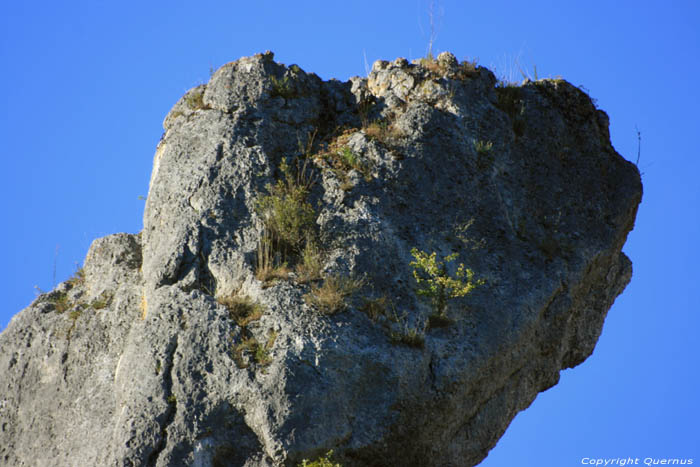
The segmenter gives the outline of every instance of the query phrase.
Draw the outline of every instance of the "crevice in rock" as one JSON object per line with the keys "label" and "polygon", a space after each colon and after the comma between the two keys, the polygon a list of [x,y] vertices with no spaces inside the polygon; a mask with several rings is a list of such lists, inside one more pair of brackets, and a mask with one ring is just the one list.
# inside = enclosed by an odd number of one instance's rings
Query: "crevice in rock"
{"label": "crevice in rock", "polygon": [[167,445],[168,429],[174,420],[177,409],[177,401],[172,393],[174,357],[178,347],[179,335],[174,336],[174,343],[171,350],[166,356],[163,375],[164,375],[164,393],[165,399],[168,405],[165,416],[165,420],[161,427],[160,438],[153,451],[148,458],[147,465],[155,467],[159,457]]}
{"label": "crevice in rock", "polygon": [[437,377],[435,371],[434,365],[434,361],[435,357],[434,354],[431,354],[429,364],[430,377],[431,387],[432,391],[437,394],[439,391],[436,384],[437,380]]}

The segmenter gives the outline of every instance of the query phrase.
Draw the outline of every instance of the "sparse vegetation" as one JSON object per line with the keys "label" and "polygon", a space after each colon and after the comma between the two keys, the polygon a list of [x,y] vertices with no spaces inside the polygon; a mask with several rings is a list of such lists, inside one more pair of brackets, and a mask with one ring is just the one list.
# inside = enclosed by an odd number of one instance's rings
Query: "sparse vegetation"
{"label": "sparse vegetation", "polygon": [[200,89],[189,92],[185,97],[185,101],[188,107],[192,110],[205,109],[209,107],[204,103],[203,98],[204,91]]}
{"label": "sparse vegetation", "polygon": [[376,103],[374,96],[370,95],[364,97],[358,104],[358,112],[360,119],[362,128],[366,128],[370,123],[370,115]]}
{"label": "sparse vegetation", "polygon": [[403,326],[405,327],[400,331],[392,331],[389,336],[392,343],[396,345],[400,344],[416,348],[423,348],[425,339],[424,334],[415,328]]}
{"label": "sparse vegetation", "polygon": [[218,302],[226,307],[229,311],[229,315],[240,327],[245,327],[252,322],[261,318],[264,311],[262,305],[256,303],[247,296],[234,295],[218,299]]}
{"label": "sparse vegetation", "polygon": [[478,64],[476,60],[467,60],[457,63],[457,66],[451,69],[446,62],[443,62],[431,56],[427,56],[420,59],[419,64],[429,72],[432,77],[439,78],[444,76],[451,72],[450,77],[461,80],[467,79],[478,72]]}
{"label": "sparse vegetation", "polygon": [[79,319],[87,305],[79,302],[79,303],[70,303],[71,310],[68,314],[68,318],[69,318],[71,322],[69,327],[66,333],[66,337],[68,341],[70,341],[72,333],[75,329],[77,325],[77,320]]}
{"label": "sparse vegetation", "polygon": [[356,153],[352,151],[349,147],[344,146],[339,149],[325,154],[326,158],[333,167],[337,175],[342,179],[345,186],[344,191],[349,191],[353,186],[348,179],[348,171],[355,170],[363,174],[366,181],[371,181],[371,173],[368,166],[362,162]]}
{"label": "sparse vegetation", "polygon": [[428,54],[427,56],[420,59],[419,64],[430,72],[437,75],[442,75],[447,71],[435,58],[432,54]]}
{"label": "sparse vegetation", "polygon": [[490,153],[493,147],[493,143],[489,141],[477,140],[479,141],[474,141],[474,147],[478,154],[485,154],[483,155]]}
{"label": "sparse vegetation", "polygon": [[69,299],[67,293],[62,291],[56,291],[49,299],[49,303],[53,304],[54,308],[58,313],[62,313],[66,311],[72,307],[73,303]]}
{"label": "sparse vegetation", "polygon": [[508,114],[511,120],[514,133],[518,136],[522,136],[525,128],[525,122],[524,115],[525,109],[522,97],[522,89],[517,85],[509,83],[501,83],[495,87],[498,99],[497,106],[507,114]]}
{"label": "sparse vegetation", "polygon": [[325,162],[334,172],[345,186],[344,191],[352,190],[353,184],[348,181],[348,174],[352,169],[360,172],[367,181],[371,181],[371,167],[366,161],[362,161],[360,155],[353,151],[348,144],[351,136],[356,133],[357,129],[351,128],[340,131],[328,141],[323,150],[314,154],[309,154],[310,157],[316,160]]}
{"label": "sparse vegetation", "polygon": [[354,169],[360,171],[363,169],[362,165],[358,157],[349,147],[345,146],[337,153],[341,162],[347,169]]}
{"label": "sparse vegetation", "polygon": [[75,272],[72,277],[71,277],[66,281],[72,286],[70,287],[74,287],[82,285],[85,281],[85,276],[84,269],[81,267],[77,267]]}
{"label": "sparse vegetation", "polygon": [[107,291],[103,291],[98,298],[95,299],[90,305],[94,310],[98,310],[103,309],[110,305],[113,299],[113,292]]}
{"label": "sparse vegetation", "polygon": [[384,316],[386,315],[388,300],[386,296],[380,296],[380,297],[369,299],[365,298],[363,299],[364,303],[360,308],[372,321],[376,321],[380,316]]}
{"label": "sparse vegetation", "polygon": [[323,267],[322,253],[315,241],[307,241],[304,250],[302,251],[300,263],[296,265],[297,278],[298,282],[305,283],[321,279],[321,275]]}
{"label": "sparse vegetation", "polygon": [[473,271],[465,267],[463,263],[459,264],[455,275],[448,275],[447,264],[457,259],[457,253],[446,256],[442,261],[438,260],[436,252],[429,254],[414,248],[410,251],[415,260],[410,262],[417,285],[416,293],[430,300],[435,315],[444,317],[449,299],[465,296],[478,286],[483,284],[484,280],[475,280]]}
{"label": "sparse vegetation", "polygon": [[[275,279],[286,279],[291,271],[289,264],[296,264],[304,274],[313,272],[313,252],[320,253],[316,246],[316,220],[318,215],[308,199],[311,189],[318,178],[311,165],[311,157],[305,154],[303,159],[296,159],[296,174],[283,159],[279,167],[283,177],[274,184],[267,184],[268,193],[257,200],[256,209],[263,221],[264,227],[258,246],[256,256],[256,278],[264,282],[268,282]],[[302,148],[309,153],[313,144],[313,135],[310,135],[308,147]],[[320,262],[320,257],[314,260]]]}
{"label": "sparse vegetation", "polygon": [[315,237],[315,223],[317,215],[313,207],[307,200],[311,188],[315,182],[315,177],[308,166],[308,159],[305,160],[302,165],[297,167],[297,176],[293,174],[285,160],[279,166],[284,178],[267,186],[268,194],[258,199],[257,210],[269,232],[272,247],[284,254],[301,252],[307,239]]}
{"label": "sparse vegetation", "polygon": [[277,335],[273,330],[268,335],[268,339],[265,345],[260,344],[253,336],[244,337],[242,342],[233,345],[232,349],[234,361],[239,368],[248,368],[251,360],[258,365],[264,367],[271,363],[270,351],[274,345]]}
{"label": "sparse vegetation", "polygon": [[266,227],[263,232],[257,248],[256,254],[255,277],[266,285],[277,279],[286,279],[291,271],[288,267],[286,263],[281,262],[280,257],[280,253],[275,251],[271,234]]}
{"label": "sparse vegetation", "polygon": [[478,59],[466,59],[459,63],[460,72],[463,79],[474,73],[478,72]]}
{"label": "sparse vegetation", "polygon": [[345,276],[335,275],[331,275],[324,280],[322,285],[313,285],[310,292],[305,295],[305,299],[308,304],[316,308],[321,312],[325,314],[333,314],[344,310],[347,305],[346,300],[354,294],[363,284],[362,280]]}
{"label": "sparse vegetation", "polygon": [[168,404],[172,405],[176,405],[177,403],[177,397],[173,394],[172,394],[168,396],[166,400]]}
{"label": "sparse vegetation", "polygon": [[272,87],[270,94],[273,97],[282,97],[286,99],[293,98],[296,94],[292,84],[287,76],[280,78],[274,76],[270,76]]}
{"label": "sparse vegetation", "polygon": [[268,365],[271,361],[269,352],[275,341],[276,333],[270,332],[266,345],[260,344],[247,328],[251,323],[260,319],[264,312],[263,306],[253,301],[250,297],[236,294],[233,294],[227,297],[219,298],[218,302],[226,307],[229,311],[229,315],[234,322],[240,327],[241,342],[232,344],[231,350],[233,360],[239,368],[247,368],[250,364],[251,360],[257,364],[263,366]]}
{"label": "sparse vegetation", "polygon": [[333,463],[331,459],[333,454],[333,450],[331,450],[326,453],[326,455],[321,457],[313,461],[310,461],[306,459],[302,460],[302,462],[298,467],[342,467],[341,464]]}
{"label": "sparse vegetation", "polygon": [[477,166],[483,169],[489,168],[493,162],[493,157],[492,152],[493,144],[491,141],[475,140],[473,143],[475,149],[477,153]]}
{"label": "sparse vegetation", "polygon": [[403,132],[393,123],[389,123],[388,121],[379,119],[372,122],[363,128],[366,135],[370,140],[376,140],[383,144],[387,145],[393,140],[401,137]]}
{"label": "sparse vegetation", "polygon": [[423,329],[420,329],[416,326],[410,326],[407,322],[407,313],[405,312],[401,315],[397,314],[396,310],[392,304],[391,314],[387,316],[396,325],[391,327],[389,333],[389,337],[392,344],[397,345],[405,345],[410,347],[419,348],[423,347],[425,338]]}
{"label": "sparse vegetation", "polygon": [[83,311],[83,307],[81,306],[77,306],[72,310],[70,311],[68,315],[71,320],[75,321],[81,316]]}
{"label": "sparse vegetation", "polygon": [[521,104],[521,88],[516,84],[503,82],[499,82],[496,87],[496,91],[498,99],[497,104],[498,107],[512,117],[516,115],[520,110]]}

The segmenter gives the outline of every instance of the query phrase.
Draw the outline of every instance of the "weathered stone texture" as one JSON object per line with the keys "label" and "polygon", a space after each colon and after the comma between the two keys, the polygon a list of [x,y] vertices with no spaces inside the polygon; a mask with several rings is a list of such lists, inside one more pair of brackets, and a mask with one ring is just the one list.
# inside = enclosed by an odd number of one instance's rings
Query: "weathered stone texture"
{"label": "weathered stone texture", "polygon": [[[538,393],[558,383],[560,369],[576,366],[592,353],[608,310],[632,277],[631,262],[621,251],[643,193],[639,173],[610,146],[607,117],[582,91],[562,80],[529,81],[518,87],[500,87],[490,70],[459,63],[447,53],[431,63],[376,62],[368,78],[324,82],[298,68],[275,63],[270,52],[223,65],[208,83],[188,91],[164,120],[165,133],[157,148],[141,234],[119,234],[95,240],[84,263],[84,276],[62,284],[18,314],[0,337],[0,464],[11,466],[59,465],[250,466],[293,465],[331,450],[344,466],[429,465],[477,465],[495,444],[517,412],[528,407]],[[364,169],[332,170],[322,157],[311,168],[319,178],[308,197],[318,214],[317,227],[326,276],[341,274],[365,278],[346,310],[327,317],[303,300],[311,287],[294,274],[271,285],[255,279],[255,255],[264,228],[255,203],[280,176],[280,163],[301,157],[312,136],[316,154],[341,139]],[[450,301],[448,327],[426,329],[430,306],[416,296],[410,263],[412,247],[446,256],[454,252],[486,282],[467,296]],[[246,295],[265,309],[262,317],[241,328],[217,300],[232,294]],[[239,364],[234,346],[251,337],[267,345],[268,363]],[[390,337],[413,327],[425,336],[422,348],[398,344]],[[361,309],[368,299],[386,297],[387,313],[372,319]]]}

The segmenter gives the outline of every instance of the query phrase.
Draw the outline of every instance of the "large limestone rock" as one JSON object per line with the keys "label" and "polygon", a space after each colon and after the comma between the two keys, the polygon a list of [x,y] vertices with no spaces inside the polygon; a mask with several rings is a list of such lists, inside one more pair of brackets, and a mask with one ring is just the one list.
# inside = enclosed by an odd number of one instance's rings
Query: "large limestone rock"
{"label": "large limestone rock", "polygon": [[[431,63],[377,62],[368,78],[324,82],[294,66],[279,65],[268,52],[224,65],[207,84],[190,90],[168,114],[156,153],[142,232],[137,235],[117,234],[94,241],[81,274],[42,296],[15,317],[0,337],[0,464],[10,466],[135,465],[252,466],[295,465],[334,450],[334,459],[346,466],[473,466],[487,455],[518,411],[526,409],[538,393],[556,384],[560,370],[578,365],[592,353],[608,310],[632,277],[631,261],[620,251],[633,225],[642,190],[638,170],[616,153],[610,143],[607,117],[582,91],[562,80],[542,80],[515,87],[500,87],[490,70],[459,63],[448,53]],[[305,296],[324,279],[304,281],[299,271],[267,283],[256,278],[256,255],[265,226],[259,201],[281,175],[283,161],[291,167],[306,154],[308,175],[318,178],[308,194],[325,278],[352,277],[361,283],[341,312],[326,315]],[[441,258],[458,253],[446,272],[454,276],[456,263],[466,263],[485,284],[447,303],[447,322],[428,325],[433,308],[416,294],[411,251],[414,247]],[[263,315],[244,324],[219,302],[234,295],[259,304]],[[290,269],[301,260],[292,253],[287,256]]]}

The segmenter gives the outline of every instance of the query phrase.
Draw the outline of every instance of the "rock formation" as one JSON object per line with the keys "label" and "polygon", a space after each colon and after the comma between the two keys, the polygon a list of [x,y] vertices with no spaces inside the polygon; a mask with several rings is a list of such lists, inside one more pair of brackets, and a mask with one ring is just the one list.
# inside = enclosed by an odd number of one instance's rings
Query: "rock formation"
{"label": "rock formation", "polygon": [[436,60],[376,62],[368,78],[324,81],[294,65],[287,67],[266,53],[225,64],[208,83],[187,91],[164,119],[165,132],[156,150],[142,233],[113,235],[93,241],[80,272],[18,313],[0,336],[0,464],[10,466],[251,466],[294,465],[332,453],[333,460],[345,466],[470,466],[478,464],[503,434],[513,417],[558,380],[560,370],[578,365],[592,353],[609,307],[631,279],[631,262],[621,251],[643,193],[637,168],[617,154],[610,142],[607,115],[582,91],[561,79],[529,81],[517,86],[497,82],[491,71],[443,53]]}

